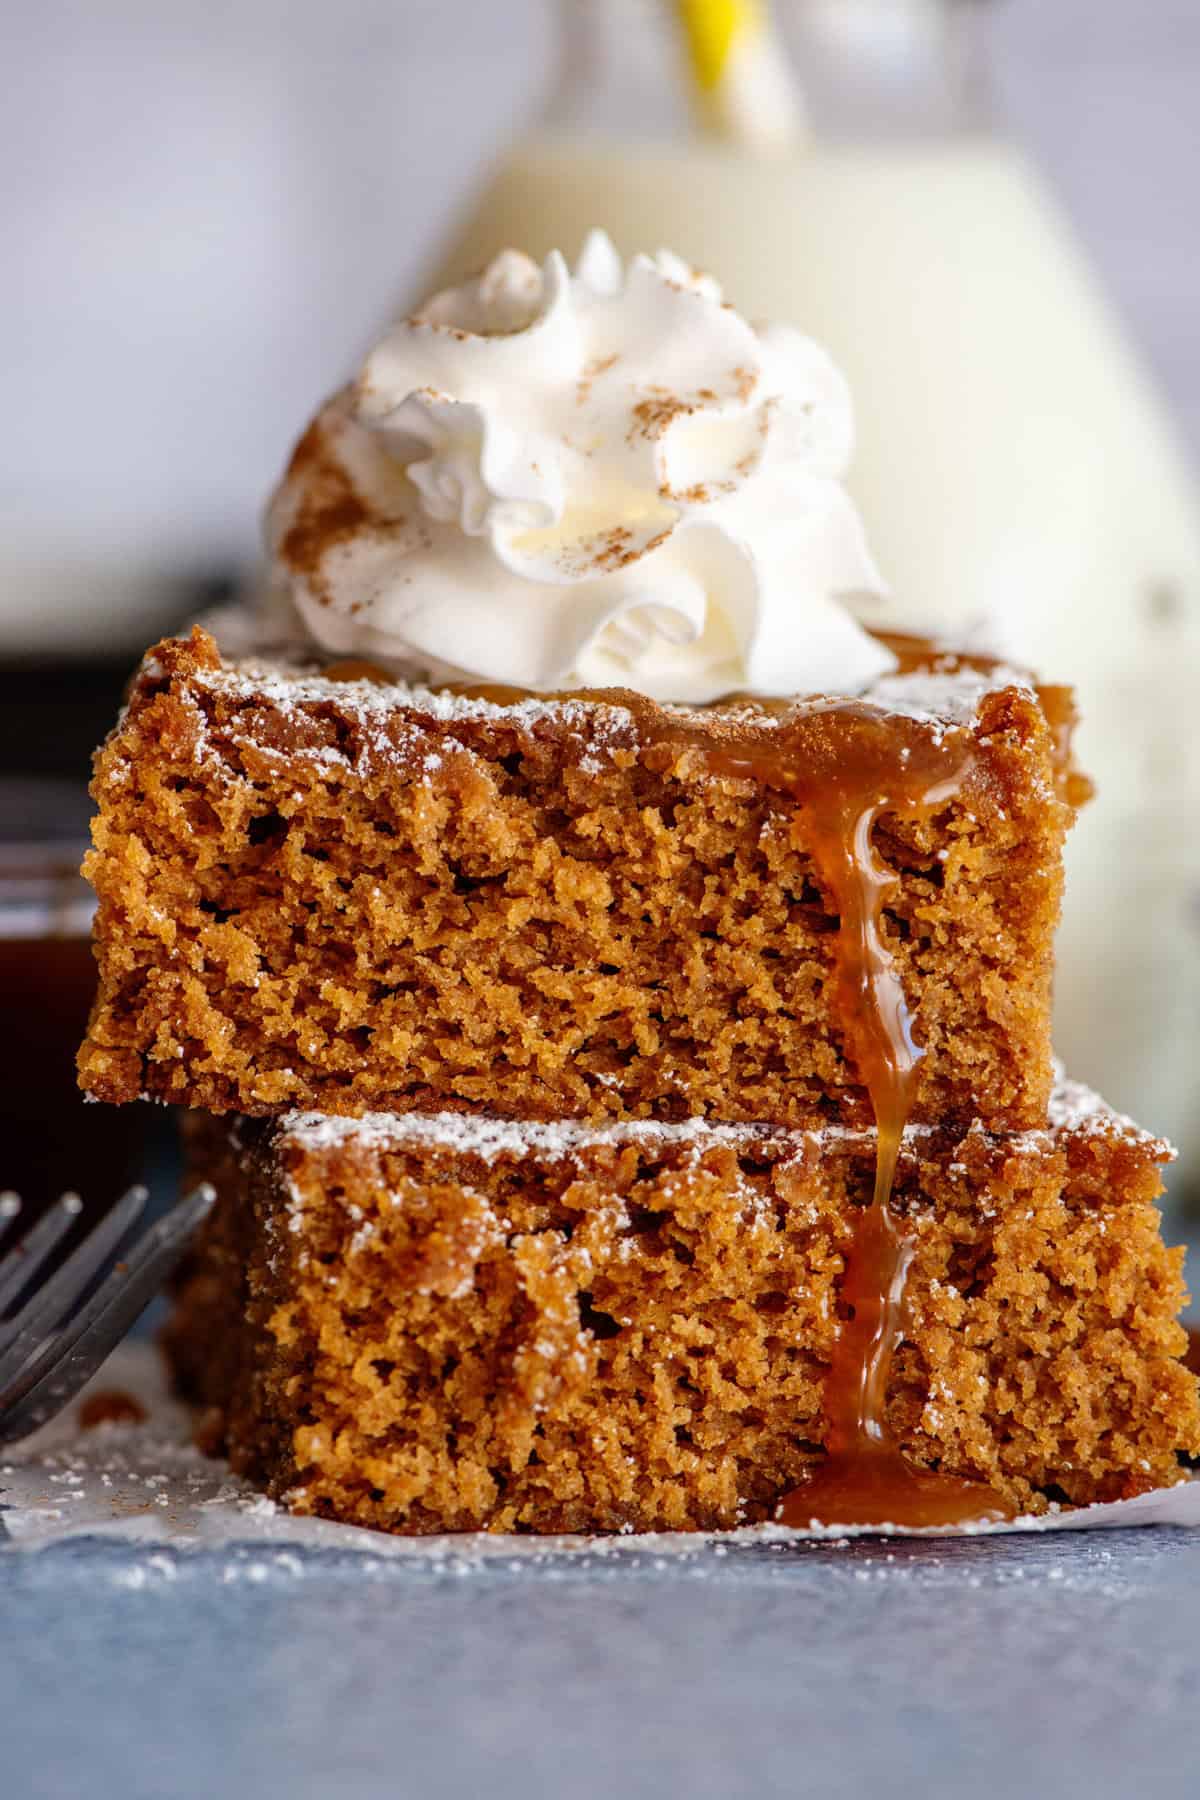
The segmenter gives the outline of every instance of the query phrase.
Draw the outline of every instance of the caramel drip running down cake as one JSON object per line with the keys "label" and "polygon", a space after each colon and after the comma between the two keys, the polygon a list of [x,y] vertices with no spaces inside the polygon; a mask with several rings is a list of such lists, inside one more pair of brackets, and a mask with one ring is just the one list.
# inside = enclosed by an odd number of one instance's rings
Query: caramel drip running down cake
{"label": "caramel drip running down cake", "polygon": [[624,265],[595,233],[574,270],[509,254],[396,325],[305,432],[267,514],[274,582],[261,603],[150,651],[95,770],[98,996],[79,1064],[86,1091],[110,1103],[148,1095],[190,1108],[189,1157],[222,1198],[180,1286],[168,1353],[210,1443],[298,1508],[398,1531],[704,1528],[750,1520],[942,1526],[1133,1493],[1177,1478],[1200,1436],[1195,1380],[1182,1367],[1180,1258],[1162,1247],[1153,1203],[1167,1147],[1053,1076],[1049,1008],[1064,836],[1089,788],[1070,761],[1071,695],[1004,661],[903,635],[842,484],[853,441],[849,395],[824,353],[794,330],[747,325],[710,280],[665,252]]}

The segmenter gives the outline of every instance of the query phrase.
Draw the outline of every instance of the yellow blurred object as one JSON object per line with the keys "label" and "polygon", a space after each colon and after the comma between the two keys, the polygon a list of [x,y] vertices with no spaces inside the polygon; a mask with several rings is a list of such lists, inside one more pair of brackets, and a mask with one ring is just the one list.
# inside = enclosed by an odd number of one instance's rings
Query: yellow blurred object
{"label": "yellow blurred object", "polygon": [[764,28],[763,10],[757,0],[678,0],[678,8],[687,38],[695,78],[703,89],[712,90],[718,85],[727,69],[735,44]]}
{"label": "yellow blurred object", "polygon": [[676,13],[682,29],[689,71],[703,124],[710,133],[731,140],[747,150],[773,151],[794,145],[804,133],[802,106],[787,62],[763,0],[676,0]]}

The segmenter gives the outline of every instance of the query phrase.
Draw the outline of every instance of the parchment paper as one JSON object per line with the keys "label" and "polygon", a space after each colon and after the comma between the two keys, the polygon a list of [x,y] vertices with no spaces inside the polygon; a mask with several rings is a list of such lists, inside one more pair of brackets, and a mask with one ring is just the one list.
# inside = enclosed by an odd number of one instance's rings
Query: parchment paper
{"label": "parchment paper", "polygon": [[69,1540],[96,1536],[180,1550],[271,1544],[358,1551],[375,1558],[415,1557],[460,1563],[566,1554],[654,1550],[655,1554],[695,1554],[707,1545],[878,1535],[971,1535],[1163,1525],[1200,1526],[1200,1479],[1121,1502],[1018,1519],[1008,1524],[959,1527],[952,1532],[914,1533],[895,1528],[814,1527],[804,1532],[770,1524],[711,1534],[543,1537],[465,1534],[410,1539],[292,1515],[233,1475],[224,1462],[206,1458],[191,1444],[188,1412],[166,1394],[160,1357],[150,1343],[130,1341],[120,1347],[94,1379],[90,1391],[115,1389],[134,1396],[147,1409],[144,1423],[106,1423],[85,1431],[79,1427],[79,1401],[27,1441],[0,1453],[0,1550],[37,1550]]}

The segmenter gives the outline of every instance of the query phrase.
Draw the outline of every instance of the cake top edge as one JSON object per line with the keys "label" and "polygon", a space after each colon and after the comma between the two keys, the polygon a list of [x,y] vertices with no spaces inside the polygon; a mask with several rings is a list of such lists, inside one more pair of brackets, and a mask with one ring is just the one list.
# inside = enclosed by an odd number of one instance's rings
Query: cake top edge
{"label": "cake top edge", "polygon": [[[370,723],[401,710],[444,724],[491,720],[528,729],[543,722],[635,729],[638,717],[648,710],[685,723],[754,725],[767,730],[780,728],[816,703],[852,701],[887,714],[942,728],[972,726],[987,695],[1014,689],[1032,697],[1038,691],[1032,674],[1008,663],[972,657],[965,661],[953,645],[931,642],[917,666],[882,675],[856,691],[802,693],[766,704],[756,696],[733,695],[699,706],[653,701],[627,690],[601,688],[558,694],[511,692],[463,692],[436,684],[419,673],[387,675],[353,665],[320,663],[277,646],[249,654],[223,654],[218,662],[199,659],[188,670],[189,679],[211,692],[236,701],[265,700],[281,708],[327,706]],[[139,675],[143,681],[158,681],[165,671],[157,647],[148,653]]]}

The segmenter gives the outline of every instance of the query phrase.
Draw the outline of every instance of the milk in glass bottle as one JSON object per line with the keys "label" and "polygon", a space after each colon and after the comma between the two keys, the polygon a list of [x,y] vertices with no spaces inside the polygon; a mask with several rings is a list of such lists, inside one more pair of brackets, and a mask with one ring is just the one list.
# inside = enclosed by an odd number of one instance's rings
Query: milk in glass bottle
{"label": "milk in glass bottle", "polygon": [[1189,704],[1200,670],[1200,517],[1195,486],[1160,402],[1032,165],[989,116],[973,29],[975,8],[950,0],[798,0],[774,8],[775,34],[738,0],[566,0],[560,9],[561,75],[542,121],[511,147],[445,252],[433,285],[455,281],[509,243],[541,256],[556,245],[573,256],[588,226],[603,225],[624,253],[666,245],[717,275],[741,312],[791,322],[823,342],[852,382],[859,439],[850,484],[891,591],[893,622],[998,645],[1051,679],[1076,683],[1083,715],[1077,754],[1099,788],[1071,838],[1058,974],[1057,1046],[1073,1072],[1183,1146],[1182,1177],[1200,1182],[1200,747]]}

